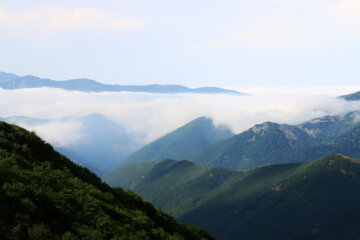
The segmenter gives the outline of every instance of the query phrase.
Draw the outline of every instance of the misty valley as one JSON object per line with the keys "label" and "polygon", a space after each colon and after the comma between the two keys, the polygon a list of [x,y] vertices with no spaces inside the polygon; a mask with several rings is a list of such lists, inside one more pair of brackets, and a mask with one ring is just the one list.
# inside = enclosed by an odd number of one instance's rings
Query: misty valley
{"label": "misty valley", "polygon": [[0,187],[0,239],[218,239],[222,240],[257,239],[360,239],[360,103],[360,91],[344,95],[329,96],[326,92],[316,95],[270,93],[264,95],[214,87],[190,88],[178,85],[109,85],[87,79],[60,81],[0,72]]}
{"label": "misty valley", "polygon": [[0,240],[360,240],[360,0],[229,0],[225,1],[185,0],[126,1],[122,0],[0,0]]}

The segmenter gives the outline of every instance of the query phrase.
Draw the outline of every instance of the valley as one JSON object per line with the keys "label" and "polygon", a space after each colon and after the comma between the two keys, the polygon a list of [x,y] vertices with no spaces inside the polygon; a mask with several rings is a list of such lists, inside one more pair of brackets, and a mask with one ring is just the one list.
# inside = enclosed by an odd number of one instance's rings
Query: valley
{"label": "valley", "polygon": [[0,240],[360,240],[360,22],[360,0],[322,0],[128,1],[103,0],[86,1],[2,0],[0,7]]}
{"label": "valley", "polygon": [[[360,235],[360,227],[356,220],[360,209],[360,159],[360,110],[356,110],[358,102],[355,93],[328,100],[349,107],[349,111],[342,111],[338,114],[325,115],[294,124],[266,121],[236,133],[233,126],[210,116],[197,117],[149,141],[152,132],[138,131],[100,113],[67,116],[51,118],[16,115],[1,118],[1,139],[0,143],[3,198],[0,207],[8,209],[2,219],[1,237],[5,239],[20,238],[62,238],[81,239],[91,236],[102,240],[126,235],[133,239],[206,239],[235,240],[241,238],[254,239],[354,239]],[[139,98],[151,99],[159,96],[127,95],[123,98],[128,101]],[[36,136],[37,132],[52,142],[53,146]],[[104,94],[106,102],[111,102],[112,95]],[[20,127],[6,123],[19,125],[33,131],[28,132]],[[38,187],[47,189],[39,193]],[[60,216],[60,220],[54,219],[55,214]],[[77,218],[69,212],[77,212]],[[18,78],[10,74],[8,78]]]}

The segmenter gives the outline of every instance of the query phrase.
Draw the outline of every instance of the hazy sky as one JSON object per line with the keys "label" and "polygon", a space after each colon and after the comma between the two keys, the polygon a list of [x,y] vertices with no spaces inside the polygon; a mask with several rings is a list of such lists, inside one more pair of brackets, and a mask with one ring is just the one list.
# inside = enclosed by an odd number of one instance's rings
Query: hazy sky
{"label": "hazy sky", "polygon": [[213,85],[227,87],[241,87],[264,86],[271,87],[286,86],[359,85],[360,75],[360,0],[354,0],[199,0],[195,1],[181,0],[143,0],[137,1],[103,0],[0,0],[0,71],[12,72],[21,75],[29,74],[61,80],[82,77],[86,77],[107,83],[128,84],[181,84],[189,86]]}

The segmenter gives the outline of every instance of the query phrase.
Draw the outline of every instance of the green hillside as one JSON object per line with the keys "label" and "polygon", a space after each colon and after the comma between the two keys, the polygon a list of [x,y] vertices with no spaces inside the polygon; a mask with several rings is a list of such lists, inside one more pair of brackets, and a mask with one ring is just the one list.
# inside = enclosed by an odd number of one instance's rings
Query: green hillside
{"label": "green hillside", "polygon": [[189,160],[205,167],[222,167],[236,169],[246,169],[267,164],[280,163],[287,163],[292,159],[287,157],[295,152],[303,151],[316,146],[330,142],[355,127],[358,122],[358,112],[352,112],[344,115],[332,116],[327,116],[309,121],[299,125],[294,126],[285,124],[279,124],[268,122],[256,125],[252,128],[244,132],[225,140],[210,145],[188,154],[184,154],[183,159]]}
{"label": "green hillside", "polygon": [[0,224],[0,239],[32,239],[36,240],[61,239],[172,239],[213,239],[207,233],[199,229],[186,225],[177,223],[173,218],[159,210],[154,209],[150,203],[143,202],[141,198],[133,193],[124,191],[120,188],[111,188],[97,177],[86,169],[76,165],[66,158],[53,150],[52,146],[45,143],[33,133],[16,126],[0,122]]}
{"label": "green hillside", "polygon": [[[187,161],[180,161],[166,160],[150,166],[147,171],[142,171],[139,175],[135,174],[124,184],[113,179],[105,179],[113,185],[119,185],[133,190],[155,205],[163,208],[180,220],[198,226],[202,226],[219,239],[347,239],[360,239],[360,224],[358,220],[360,212],[360,160],[337,154],[333,154],[311,162],[281,165],[270,165],[251,169],[246,171],[215,168],[206,169]],[[125,171],[131,169],[131,166],[117,168],[117,172],[119,176]],[[138,165],[132,165],[136,169],[142,168]]]}
{"label": "green hillside", "polygon": [[169,158],[174,159],[183,160],[184,155],[198,149],[221,140],[234,136],[227,127],[223,126],[215,127],[209,118],[202,117],[192,121],[187,124],[149,144],[132,154],[123,163],[131,163],[147,161],[160,161]]}

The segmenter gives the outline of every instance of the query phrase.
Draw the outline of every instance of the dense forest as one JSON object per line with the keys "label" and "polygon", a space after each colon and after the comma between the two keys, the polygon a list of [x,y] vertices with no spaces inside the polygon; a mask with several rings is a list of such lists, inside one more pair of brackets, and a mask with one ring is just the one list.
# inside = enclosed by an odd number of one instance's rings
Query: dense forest
{"label": "dense forest", "polygon": [[170,216],[160,210],[155,208],[149,203],[143,201],[136,193],[126,192],[120,188],[111,188],[87,169],[78,166],[54,150],[52,146],[46,143],[33,132],[29,132],[17,126],[0,122],[0,212],[0,239],[32,239],[36,240],[47,239],[128,239],[213,239],[210,235],[201,229],[177,222]]}

